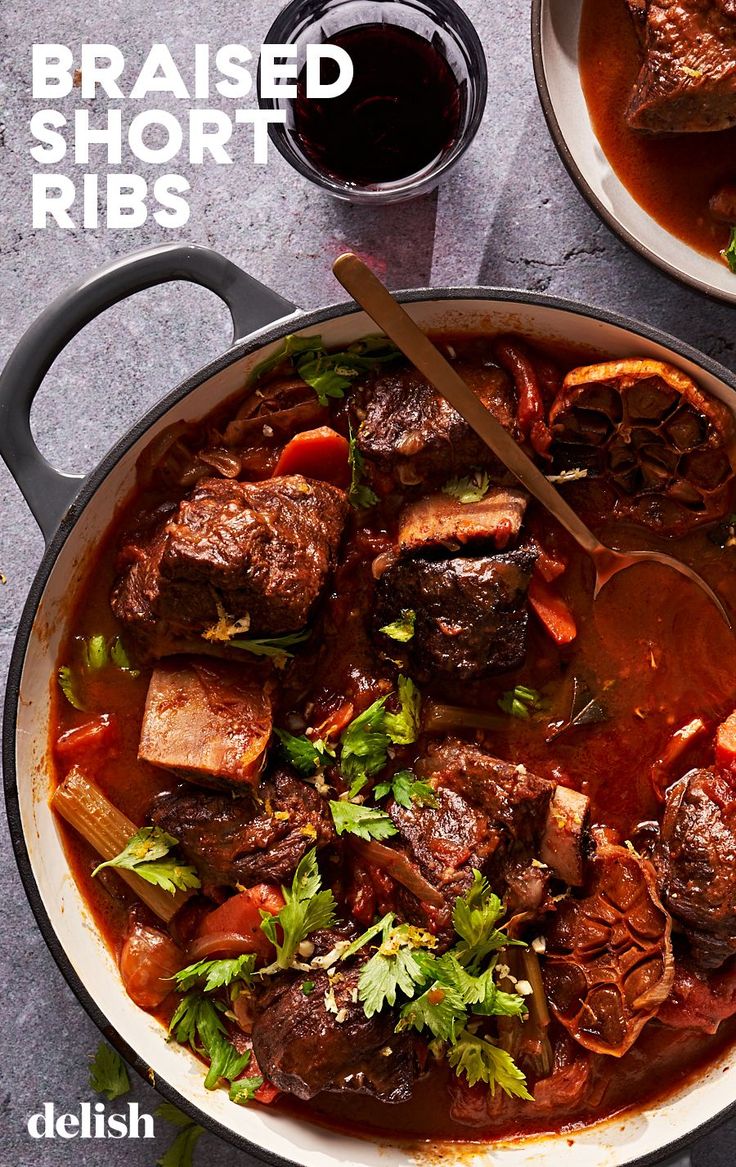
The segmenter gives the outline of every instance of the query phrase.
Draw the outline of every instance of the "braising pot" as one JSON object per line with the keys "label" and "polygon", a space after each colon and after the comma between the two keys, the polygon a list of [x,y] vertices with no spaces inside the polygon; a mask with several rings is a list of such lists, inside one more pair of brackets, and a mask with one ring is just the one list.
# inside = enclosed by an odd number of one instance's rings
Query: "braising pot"
{"label": "braising pot", "polygon": [[[331,1132],[258,1107],[232,1105],[225,1091],[205,1091],[200,1066],[186,1048],[165,1042],[162,1027],[126,997],[114,959],[100,937],[70,873],[56,822],[48,806],[49,780],[47,748],[54,665],[69,609],[70,582],[79,579],[87,557],[134,484],[136,460],[155,434],[178,419],[197,420],[242,387],[250,370],[290,332],[321,332],[328,346],[341,346],[373,330],[365,315],[347,304],[304,314],[217,254],[203,248],[168,245],[117,260],[57,299],[25,334],[0,377],[0,448],[46,538],[47,548],[23,613],[11,662],[4,721],[4,781],[12,839],[23,883],[42,933],[58,965],[87,1012],[127,1059],[166,1096],[204,1125],[264,1160],[313,1167],[337,1167],[347,1162],[357,1167],[405,1167],[429,1153],[465,1167],[537,1167],[542,1162],[570,1167],[612,1167],[668,1161],[672,1167],[684,1167],[690,1160],[684,1148],[696,1135],[725,1117],[736,1096],[736,1061],[729,1055],[657,1105],[563,1136],[550,1135],[513,1143],[429,1148],[381,1145]],[[28,422],[32,400],[53,360],[77,331],[107,307],[141,289],[175,279],[190,280],[217,292],[230,308],[236,341],[225,353],[176,388],[130,430],[87,478],[65,476],[52,469],[35,447]],[[405,291],[401,297],[420,326],[464,332],[514,330],[539,339],[556,339],[623,356],[643,355],[674,362],[697,379],[700,385],[736,410],[736,378],[716,363],[671,337],[602,311],[543,296],[483,288]]]}

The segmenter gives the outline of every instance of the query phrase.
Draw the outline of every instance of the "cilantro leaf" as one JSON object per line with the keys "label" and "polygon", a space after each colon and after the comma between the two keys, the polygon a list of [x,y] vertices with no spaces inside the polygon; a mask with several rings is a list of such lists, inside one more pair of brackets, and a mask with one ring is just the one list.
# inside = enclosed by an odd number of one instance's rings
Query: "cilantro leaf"
{"label": "cilantro leaf", "polygon": [[339,835],[350,833],[366,841],[386,839],[398,833],[397,829],[387,813],[379,809],[345,801],[330,801],[329,805],[336,830]]}
{"label": "cilantro leaf", "polygon": [[183,1126],[163,1155],[157,1161],[157,1167],[193,1167],[193,1154],[200,1137],[205,1132],[203,1127],[193,1122],[187,1122],[187,1125]]}
{"label": "cilantro leaf", "polygon": [[140,670],[133,667],[127,652],[120,637],[117,637],[110,648],[110,658],[113,664],[122,671],[128,673],[132,677],[136,677],[140,675]]}
{"label": "cilantro leaf", "polygon": [[473,871],[473,885],[465,895],[457,899],[453,911],[453,925],[461,941],[455,949],[459,961],[465,967],[478,965],[490,954],[510,945],[520,943],[511,940],[496,926],[504,911],[502,900],[492,892],[486,880],[478,871]]}
{"label": "cilantro leaf", "polygon": [[363,1004],[366,1017],[370,1018],[386,1005],[394,1006],[399,992],[411,998],[417,986],[425,979],[422,969],[412,950],[435,940],[430,934],[407,924],[390,927],[392,917],[388,916],[389,926],[384,922],[382,941],[376,953],[366,962],[359,977],[358,994]]}
{"label": "cilantro leaf", "polygon": [[358,793],[369,777],[381,770],[386,763],[390,739],[385,727],[385,705],[387,697],[383,696],[371,704],[364,712],[354,719],[342,734],[341,745],[340,767],[344,776],[351,784],[350,793],[351,797]]}
{"label": "cilantro leaf", "polygon": [[471,973],[460,963],[455,951],[452,950],[434,961],[434,972],[438,982],[444,986],[455,991],[463,1002],[475,1016],[509,1016],[524,1017],[528,1011],[524,998],[517,994],[504,992],[498,988],[495,982],[495,959],[485,971],[478,973]]}
{"label": "cilantro leaf", "polygon": [[142,828],[133,835],[122,852],[113,858],[98,865],[92,873],[95,877],[102,869],[110,867],[132,871],[151,884],[159,886],[172,895],[177,890],[195,889],[202,886],[194,867],[183,864],[169,853],[178,841],[155,826]]}
{"label": "cilantro leaf", "polygon": [[314,390],[321,405],[326,406],[329,398],[342,398],[345,392],[360,374],[401,358],[402,354],[390,341],[383,337],[367,337],[351,344],[342,352],[327,352],[319,335],[304,337],[292,335],[286,337],[280,349],[255,368],[252,380],[258,380],[290,359],[295,372]]}
{"label": "cilantro leaf", "polygon": [[731,234],[727,247],[720,253],[728,265],[731,271],[736,275],[736,226],[732,226]]}
{"label": "cilantro leaf", "polygon": [[534,1100],[526,1086],[526,1079],[507,1052],[494,1045],[485,1038],[473,1035],[466,1030],[461,1032],[455,1044],[450,1046],[447,1053],[448,1060],[458,1076],[465,1075],[470,1086],[474,1086],[478,1081],[489,1085],[492,1096],[498,1087],[508,1095],[530,1101]]}
{"label": "cilantro leaf", "polygon": [[231,639],[227,642],[229,646],[243,650],[257,656],[286,659],[290,659],[295,655],[287,649],[305,642],[311,635],[311,630],[307,629],[300,632],[286,634],[278,637],[268,638],[239,638]]}
{"label": "cilantro leaf", "polygon": [[317,863],[316,849],[312,848],[301,860],[294,875],[291,888],[281,887],[286,903],[275,917],[262,910],[261,928],[276,949],[278,968],[290,967],[299,944],[312,932],[332,926],[335,919],[336,903],[331,890],[321,890],[321,879]]}
{"label": "cilantro leaf", "polygon": [[370,927],[352,942],[346,950],[340,955],[343,961],[348,959],[354,955],[370,941],[380,934],[386,934],[390,928],[394,921],[395,917],[394,913],[387,913],[383,918]]}
{"label": "cilantro leaf", "polygon": [[246,1104],[254,1099],[257,1091],[263,1084],[264,1080],[262,1076],[254,1076],[246,1078],[240,1079],[232,1084],[229,1094],[230,1100],[241,1105]]}
{"label": "cilantro leaf", "polygon": [[421,697],[419,691],[414,683],[410,678],[400,675],[398,679],[398,694],[401,708],[398,713],[385,712],[385,729],[392,743],[399,745],[406,745],[413,744],[417,739],[419,731],[419,721]]}
{"label": "cilantro leaf", "polygon": [[357,509],[369,509],[378,503],[378,497],[373,490],[362,482],[365,460],[356,443],[356,438],[350,426],[349,441],[349,459],[351,471],[351,482],[348,493],[348,502]]}
{"label": "cilantro leaf", "polygon": [[410,770],[401,770],[392,775],[390,779],[375,786],[373,793],[377,801],[390,793],[398,804],[408,809],[416,803],[422,806],[436,807],[438,803],[435,791],[429,784],[417,779]]}
{"label": "cilantro leaf", "polygon": [[93,671],[96,671],[104,667],[108,662],[109,656],[106,638],[99,633],[88,638],[84,643],[84,661],[87,668]]}
{"label": "cilantro leaf", "polygon": [[467,1009],[461,995],[451,987],[435,982],[420,995],[403,1006],[396,1031],[413,1028],[421,1032],[427,1029],[434,1037],[443,1041],[454,1042],[458,1034],[463,1028],[467,1019]]}
{"label": "cilantro leaf", "polygon": [[541,694],[536,690],[523,686],[517,686],[512,690],[504,692],[497,702],[498,706],[507,714],[521,720],[528,720],[533,712],[539,711],[543,704]]}
{"label": "cilantro leaf", "polygon": [[225,987],[238,980],[248,981],[254,971],[256,958],[254,954],[245,954],[234,958],[209,960],[203,960],[188,966],[176,973],[174,979],[177,991],[187,991],[203,980],[203,992],[211,992],[218,988]]}
{"label": "cilantro leaf", "polygon": [[380,628],[379,631],[390,638],[401,643],[405,643],[409,641],[413,638],[415,630],[416,612],[411,609],[402,609],[401,615],[399,619]]}
{"label": "cilantro leaf", "polygon": [[155,1108],[154,1115],[175,1126],[182,1127],[192,1125],[193,1121],[190,1117],[173,1104],[169,1102],[162,1102]]}
{"label": "cilantro leaf", "polygon": [[311,740],[305,736],[296,736],[282,730],[276,729],[276,734],[289,761],[300,774],[308,776],[335,760],[335,751],[322,739]]}
{"label": "cilantro leaf", "polygon": [[250,1050],[241,1055],[229,1040],[221,1017],[222,1005],[196,991],[188,993],[181,1001],[172,1018],[169,1031],[180,1044],[188,1044],[197,1053],[206,1055],[211,1062],[204,1084],[206,1089],[211,1090],[216,1088],[221,1079],[231,1082],[240,1076],[250,1061]]}
{"label": "cilantro leaf", "polygon": [[484,471],[476,470],[468,477],[450,479],[442,488],[443,493],[465,505],[480,502],[488,492],[490,485],[490,481],[488,473]]}
{"label": "cilantro leaf", "polygon": [[90,1066],[89,1080],[91,1089],[98,1093],[103,1094],[111,1102],[124,1095],[130,1090],[130,1083],[127,1069],[120,1055],[103,1040],[99,1045]]}
{"label": "cilantro leaf", "polygon": [[285,338],[280,347],[274,354],[260,363],[255,367],[250,379],[255,383],[267,374],[298,355],[323,349],[321,335],[315,335],[303,337],[291,334]]}
{"label": "cilantro leaf", "polygon": [[57,677],[58,683],[67,701],[76,709],[80,711],[84,711],[85,707],[81,699],[77,694],[75,680],[72,668],[63,664],[58,670]]}

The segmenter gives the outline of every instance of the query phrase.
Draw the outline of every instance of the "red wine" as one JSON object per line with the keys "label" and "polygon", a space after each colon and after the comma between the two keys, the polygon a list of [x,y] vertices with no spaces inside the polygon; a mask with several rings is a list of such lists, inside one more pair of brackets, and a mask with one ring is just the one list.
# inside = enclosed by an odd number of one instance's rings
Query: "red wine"
{"label": "red wine", "polygon": [[[307,99],[305,72],[301,73],[293,109],[295,135],[305,155],[319,170],[333,178],[359,185],[380,184],[405,179],[426,169],[457,141],[461,128],[465,92],[442,53],[419,34],[403,27],[376,23],[348,28],[325,41],[340,46],[350,55],[355,70],[352,84],[343,96],[330,99]],[[323,81],[333,81],[338,73],[333,61],[323,62]]]}

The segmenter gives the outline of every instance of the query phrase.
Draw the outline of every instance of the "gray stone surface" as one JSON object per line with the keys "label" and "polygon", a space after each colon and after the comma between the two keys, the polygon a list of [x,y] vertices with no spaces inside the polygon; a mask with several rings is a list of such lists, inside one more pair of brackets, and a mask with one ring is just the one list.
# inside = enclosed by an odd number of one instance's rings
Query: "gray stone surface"
{"label": "gray stone surface", "polygon": [[[245,162],[228,167],[178,165],[192,182],[192,218],[182,237],[216,247],[256,276],[306,308],[341,299],[329,271],[330,260],[348,245],[370,257],[394,287],[488,283],[555,293],[618,310],[663,327],[735,368],[734,313],[671,283],[627,250],[602,226],[576,193],[548,137],[534,88],[529,49],[527,0],[463,0],[486,45],[490,69],[490,99],[482,131],[461,169],[433,196],[406,208],[363,210],[336,204],[299,180],[275,152],[266,171]],[[53,295],[98,264],[137,247],[178,237],[152,223],[137,231],[33,231],[30,226],[30,44],[56,40],[76,48],[81,40],[117,43],[134,65],[154,40],[164,40],[184,61],[193,42],[259,44],[279,6],[278,0],[233,5],[220,0],[88,0],[78,5],[39,0],[6,0],[0,6],[3,60],[0,75],[0,361]],[[0,843],[0,873],[3,901],[0,917],[0,1164],[10,1167],[63,1164],[150,1167],[167,1145],[162,1123],[154,1150],[146,1143],[32,1143],[25,1131],[27,1117],[47,1099],[68,1110],[90,1097],[85,1066],[99,1036],[59,974],[34,925],[22,891],[3,822]],[[87,471],[142,411],[189,372],[226,346],[228,333],[226,311],[205,291],[172,286],[140,295],[90,326],[58,360],[35,404],[33,424],[40,446],[55,465],[66,470]],[[8,472],[0,465],[0,567],[8,581],[0,590],[0,664],[3,679],[23,602],[42,551],[42,541]],[[697,1167],[727,1167],[736,1155],[736,1124],[700,1142],[692,1156]],[[213,1166],[249,1161],[207,1134],[195,1158]],[[146,1110],[156,1106],[154,1091],[137,1081],[134,1093]]]}

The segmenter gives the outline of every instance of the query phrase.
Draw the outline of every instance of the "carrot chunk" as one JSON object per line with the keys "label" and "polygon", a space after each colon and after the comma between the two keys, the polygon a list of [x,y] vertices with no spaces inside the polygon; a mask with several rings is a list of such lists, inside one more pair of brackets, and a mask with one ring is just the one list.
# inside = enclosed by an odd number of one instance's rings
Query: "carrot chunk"
{"label": "carrot chunk", "polygon": [[274,476],[299,474],[343,487],[349,486],[351,477],[349,455],[350,449],[347,439],[329,427],[323,426],[296,434],[285,446],[282,451],[274,471]]}
{"label": "carrot chunk", "polygon": [[533,577],[529,589],[529,601],[538,618],[557,645],[562,646],[570,644],[576,638],[577,630],[574,617],[567,603],[538,575]]}
{"label": "carrot chunk", "polygon": [[717,765],[732,769],[736,764],[736,710],[717,728],[715,748]]}

